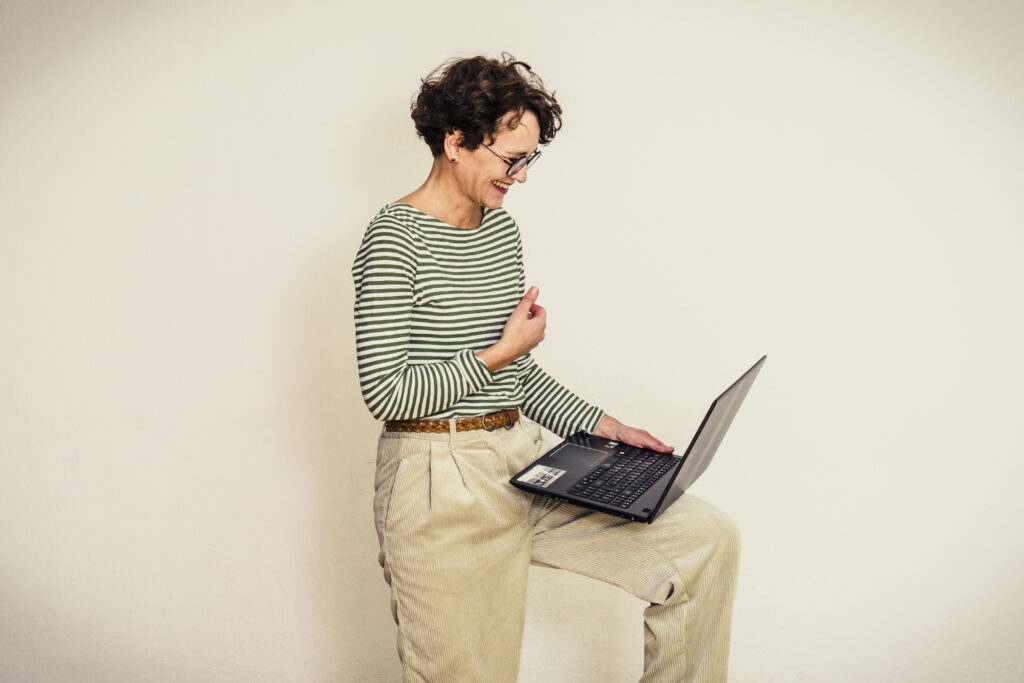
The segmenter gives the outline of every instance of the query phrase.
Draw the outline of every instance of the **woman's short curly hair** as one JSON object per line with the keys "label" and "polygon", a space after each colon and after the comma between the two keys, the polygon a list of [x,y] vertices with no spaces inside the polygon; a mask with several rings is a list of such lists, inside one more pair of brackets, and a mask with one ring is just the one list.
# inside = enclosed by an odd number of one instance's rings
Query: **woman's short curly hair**
{"label": "woman's short curly hair", "polygon": [[515,116],[505,123],[514,128],[524,111],[531,111],[537,116],[540,126],[540,145],[549,143],[561,126],[561,109],[552,92],[546,91],[540,78],[533,73],[529,65],[503,52],[501,59],[491,59],[480,56],[453,60],[443,64],[424,79],[412,108],[412,116],[418,133],[428,145],[435,158],[442,154],[445,135],[456,130],[462,133],[461,147],[472,150],[493,137],[503,117],[509,112],[515,112]]}

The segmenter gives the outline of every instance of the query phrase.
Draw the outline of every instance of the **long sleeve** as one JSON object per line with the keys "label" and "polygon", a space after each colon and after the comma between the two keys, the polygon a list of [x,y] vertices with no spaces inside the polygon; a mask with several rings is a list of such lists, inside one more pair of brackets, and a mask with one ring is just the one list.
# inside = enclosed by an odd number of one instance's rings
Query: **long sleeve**
{"label": "long sleeve", "polygon": [[417,260],[415,245],[406,228],[398,220],[375,220],[367,231],[353,266],[356,294],[354,312],[358,369],[362,395],[372,415],[379,420],[420,418],[442,411],[468,395],[480,390],[492,380],[492,373],[470,348],[458,349],[448,360],[421,364],[409,364],[410,333],[415,295]]}
{"label": "long sleeve", "polygon": [[592,432],[605,413],[602,409],[587,402],[561,385],[549,375],[536,363],[531,354],[527,354],[517,360],[517,375],[525,393],[525,400],[522,407],[526,415],[557,434],[564,437],[581,430]]}

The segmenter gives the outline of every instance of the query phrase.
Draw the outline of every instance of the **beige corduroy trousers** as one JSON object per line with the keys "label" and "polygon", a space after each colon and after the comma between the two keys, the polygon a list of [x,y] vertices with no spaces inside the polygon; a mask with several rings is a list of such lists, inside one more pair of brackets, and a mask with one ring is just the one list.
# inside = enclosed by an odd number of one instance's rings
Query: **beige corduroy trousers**
{"label": "beige corduroy trousers", "polygon": [[542,453],[541,427],[524,418],[511,428],[439,434],[383,432],[379,443],[374,509],[384,575],[391,587],[393,613],[398,625],[398,649],[406,682],[496,683],[517,681],[524,623],[529,564],[565,569],[616,585],[651,604],[644,612],[645,653],[642,683],[726,681],[730,628],[739,550],[738,531],[732,519],[711,505],[687,493],[649,526],[520,492],[507,480]]}

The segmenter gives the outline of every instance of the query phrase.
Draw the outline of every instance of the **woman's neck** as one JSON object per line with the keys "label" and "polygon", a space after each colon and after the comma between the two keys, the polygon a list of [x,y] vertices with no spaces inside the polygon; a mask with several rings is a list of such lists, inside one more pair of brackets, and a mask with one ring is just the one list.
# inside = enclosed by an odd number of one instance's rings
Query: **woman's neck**
{"label": "woman's neck", "polygon": [[466,198],[459,188],[443,155],[435,159],[428,177],[420,187],[396,201],[410,205],[428,215],[456,227],[464,229],[475,229],[481,225],[483,213],[483,207]]}

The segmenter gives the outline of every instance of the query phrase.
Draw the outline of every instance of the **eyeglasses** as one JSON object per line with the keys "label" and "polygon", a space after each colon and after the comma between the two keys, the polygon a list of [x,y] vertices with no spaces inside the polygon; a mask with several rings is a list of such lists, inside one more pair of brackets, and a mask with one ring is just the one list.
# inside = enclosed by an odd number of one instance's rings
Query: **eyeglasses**
{"label": "eyeglasses", "polygon": [[481,145],[508,165],[507,176],[512,177],[524,169],[532,165],[541,154],[541,150],[538,149],[528,156],[522,156],[511,160],[496,152],[487,145]]}

